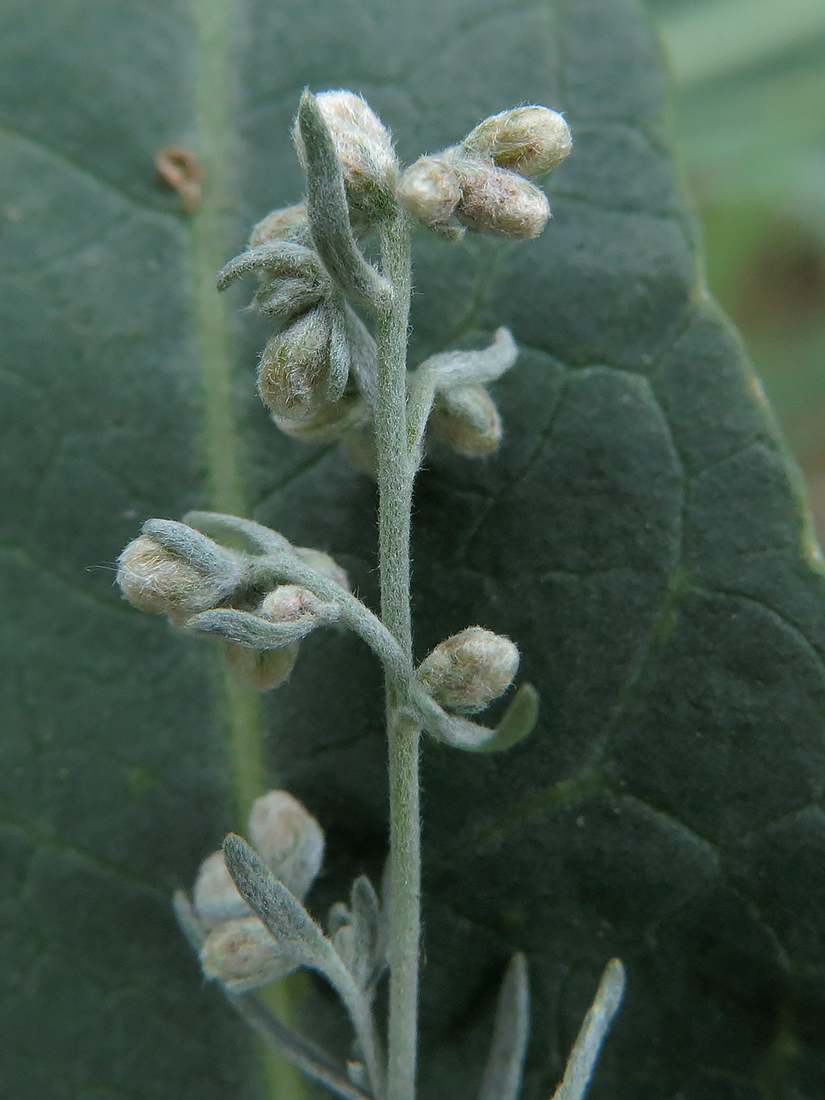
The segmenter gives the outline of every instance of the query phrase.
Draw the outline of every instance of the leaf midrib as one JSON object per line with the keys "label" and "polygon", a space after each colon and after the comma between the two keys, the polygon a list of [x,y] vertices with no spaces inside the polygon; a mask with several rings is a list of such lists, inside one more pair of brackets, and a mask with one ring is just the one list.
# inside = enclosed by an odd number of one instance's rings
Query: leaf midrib
{"label": "leaf midrib", "polygon": [[[203,188],[201,205],[190,221],[187,242],[195,343],[203,383],[202,441],[210,506],[216,511],[245,516],[247,509],[240,464],[240,433],[233,396],[235,365],[228,300],[216,291],[215,276],[230,254],[237,234],[233,191],[236,157],[236,103],[230,75],[240,14],[236,0],[191,0],[195,43],[194,90],[194,146],[202,170]],[[267,789],[259,695],[235,683],[224,665],[222,680],[224,728],[238,827],[242,829],[252,801]],[[303,1100],[306,1094],[303,1078],[295,1068],[263,1047],[261,1065],[264,1092],[272,1100]],[[285,1023],[292,1017],[289,978],[264,992],[268,1004]]]}

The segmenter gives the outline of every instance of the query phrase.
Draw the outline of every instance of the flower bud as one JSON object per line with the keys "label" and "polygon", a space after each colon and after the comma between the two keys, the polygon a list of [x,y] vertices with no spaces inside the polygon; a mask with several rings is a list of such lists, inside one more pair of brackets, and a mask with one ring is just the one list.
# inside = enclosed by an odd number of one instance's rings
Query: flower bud
{"label": "flower bud", "polygon": [[279,429],[292,438],[305,442],[333,442],[339,440],[352,430],[361,426],[369,414],[366,405],[357,395],[346,393],[338,402],[325,402],[315,414],[308,418],[300,419],[273,414],[273,420]]}
{"label": "flower bud", "polygon": [[490,162],[463,156],[455,162],[462,187],[462,199],[455,211],[459,219],[470,231],[494,234],[511,239],[533,239],[542,232],[550,215],[549,203],[544,193],[537,187],[515,173],[499,167]]}
{"label": "flower bud", "polygon": [[318,615],[324,606],[323,602],[309,590],[299,585],[285,584],[277,587],[266,595],[256,614],[263,618],[273,622],[292,622],[306,616]]}
{"label": "flower bud", "polygon": [[[355,220],[363,219],[369,222],[391,211],[398,164],[388,130],[362,97],[348,90],[333,90],[318,94],[315,98],[333,141],[341,166],[348,203]],[[302,166],[306,167],[304,145],[297,125],[293,133],[296,147]]]}
{"label": "flower bud", "polygon": [[351,467],[357,472],[377,481],[378,461],[374,425],[367,424],[345,435],[343,440],[345,456]]}
{"label": "flower bud", "polygon": [[518,648],[509,639],[474,625],[439,644],[420,665],[417,676],[436,701],[445,707],[460,713],[474,713],[483,709],[507,690],[515,675],[519,662]]}
{"label": "flower bud", "polygon": [[496,405],[482,384],[468,384],[442,392],[437,397],[430,422],[435,433],[447,443],[453,451],[466,457],[483,457],[495,452],[499,447],[502,436],[502,424]]}
{"label": "flower bud", "polygon": [[270,338],[262,353],[258,373],[258,388],[262,400],[275,415],[297,422],[309,420],[329,405],[325,395],[325,384],[330,368],[331,319],[327,310],[322,306],[317,306],[296,319],[286,330]]}
{"label": "flower bud", "polygon": [[307,811],[300,802],[286,791],[271,791],[254,801],[248,821],[248,833],[250,841],[272,872],[299,900],[303,899],[320,871],[324,852],[324,834],[318,823]]}
{"label": "flower bud", "polygon": [[117,582],[125,598],[140,610],[161,613],[172,613],[205,610],[226,595],[233,579],[223,571],[213,576],[198,568],[148,535],[141,535],[128,544],[118,559]]}
{"label": "flower bud", "polygon": [[508,110],[490,117],[478,124],[464,140],[462,144],[467,153],[489,157],[500,167],[527,177],[542,175],[555,167],[569,155],[572,145],[572,137],[565,119],[558,113],[542,106],[531,105]]}
{"label": "flower bud", "polygon": [[283,978],[297,968],[297,964],[285,954],[258,917],[250,916],[229,921],[215,929],[206,938],[199,954],[205,978],[221,980],[233,994],[249,991]]}
{"label": "flower bud", "polygon": [[195,883],[193,900],[195,910],[201,922],[205,927],[210,928],[222,923],[249,915],[250,909],[238,892],[226,866],[223,853],[219,850],[211,854],[201,865]]}
{"label": "flower bud", "polygon": [[347,573],[331,556],[322,551],[313,548],[293,547],[293,551],[305,565],[329,577],[347,591],[351,591],[351,587]]}
{"label": "flower bud", "polygon": [[302,244],[306,244],[309,238],[309,226],[306,205],[304,202],[284,208],[273,210],[254,226],[247,245],[252,248],[262,243],[275,240],[283,240]]}
{"label": "flower bud", "polygon": [[459,180],[447,156],[424,156],[408,168],[401,178],[397,192],[397,199],[411,215],[428,227],[449,222],[461,198],[461,189]]}
{"label": "flower bud", "polygon": [[265,691],[279,686],[288,680],[297,659],[299,650],[299,643],[295,642],[278,648],[261,651],[232,643],[225,645],[224,654],[229,670],[236,681],[254,690]]}

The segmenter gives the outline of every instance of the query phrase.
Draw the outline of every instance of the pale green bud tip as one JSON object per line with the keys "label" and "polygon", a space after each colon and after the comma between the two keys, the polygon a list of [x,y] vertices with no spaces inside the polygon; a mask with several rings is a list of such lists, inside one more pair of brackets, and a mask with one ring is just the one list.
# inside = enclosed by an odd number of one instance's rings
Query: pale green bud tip
{"label": "pale green bud tip", "polygon": [[125,598],[140,610],[159,613],[173,612],[199,605],[205,588],[211,590],[212,586],[202,573],[148,536],[142,535],[128,544],[118,560],[117,582]]}
{"label": "pale green bud tip", "polygon": [[[316,103],[327,126],[340,162],[348,201],[354,212],[369,216],[382,214],[391,208],[398,166],[389,131],[362,97],[348,90],[332,90],[316,94]],[[294,138],[299,158],[305,166],[305,151],[299,129],[295,127]]]}
{"label": "pale green bud tip", "polygon": [[230,643],[225,646],[224,653],[229,670],[235,680],[245,686],[260,691],[266,691],[279,686],[288,680],[297,659],[300,643],[295,642],[276,649],[261,651]]}
{"label": "pale green bud tip", "polygon": [[324,403],[315,413],[308,417],[294,418],[273,413],[273,419],[277,427],[287,435],[303,442],[323,443],[337,441],[343,437],[350,431],[359,429],[369,417],[368,406],[355,395],[345,394],[341,401]]}
{"label": "pale green bud tip", "polygon": [[450,446],[453,451],[465,457],[484,457],[493,453],[498,449],[502,438],[502,424],[496,405],[482,384],[469,384],[449,390],[438,396],[430,421],[433,431]]}
{"label": "pale green bud tip", "polygon": [[306,588],[292,584],[279,586],[267,594],[256,613],[261,617],[273,622],[292,622],[310,615],[318,615],[324,606],[321,600]]}
{"label": "pale green bud tip", "polygon": [[285,955],[259,918],[250,916],[229,921],[217,928],[208,935],[201,948],[200,959],[204,975],[209,979],[216,979],[226,984],[232,992],[243,992],[257,988],[282,978],[296,968],[296,964]]}
{"label": "pale green bud tip", "polygon": [[488,156],[499,166],[527,177],[539,176],[554,168],[568,156],[572,147],[572,137],[567,122],[559,113],[542,106],[532,105],[508,110],[485,119],[464,139],[463,146],[470,153]]}
{"label": "pale green bud tip", "polygon": [[346,591],[351,591],[351,585],[346,571],[329,555],[319,549],[300,547],[293,547],[294,551],[304,564],[317,571],[327,576],[338,584]]}
{"label": "pale green bud tip", "polygon": [[223,851],[215,851],[201,865],[195,882],[193,902],[196,913],[204,926],[211,927],[226,921],[249,915],[249,908],[238,892],[226,866]]}
{"label": "pale green bud tip", "polygon": [[533,239],[541,234],[550,216],[550,208],[546,195],[537,187],[517,174],[487,162],[466,157],[461,159],[458,170],[462,186],[462,200],[456,211],[459,220],[471,231],[493,234],[511,239]]}
{"label": "pale green bud tip", "polygon": [[419,680],[442,706],[463,713],[473,713],[483,709],[506,691],[515,676],[519,663],[519,653],[515,644],[506,637],[497,635],[481,627],[472,626],[439,644],[422,663],[417,674]]}
{"label": "pale green bud tip", "polygon": [[459,181],[448,160],[444,157],[426,156],[421,158],[407,169],[400,180],[397,195],[399,201],[410,214],[428,227],[449,222],[461,198],[461,189]]}
{"label": "pale green bud tip", "polygon": [[248,243],[251,248],[268,241],[279,240],[306,243],[309,232],[306,204],[302,202],[285,208],[276,209],[268,214],[253,227]]}
{"label": "pale green bud tip", "polygon": [[255,800],[248,821],[248,837],[263,860],[279,880],[300,900],[305,896],[320,871],[324,853],[324,835],[320,826],[299,801],[286,791],[274,790]]}

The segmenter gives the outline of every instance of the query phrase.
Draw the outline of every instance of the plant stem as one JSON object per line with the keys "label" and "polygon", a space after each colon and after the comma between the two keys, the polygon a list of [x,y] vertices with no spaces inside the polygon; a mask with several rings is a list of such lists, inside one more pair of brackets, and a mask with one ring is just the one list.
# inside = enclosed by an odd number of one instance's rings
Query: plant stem
{"label": "plant stem", "polygon": [[[410,240],[406,215],[399,211],[381,227],[382,272],[392,286],[389,306],[377,313],[378,387],[376,422],[378,462],[380,567],[382,620],[398,641],[412,673],[409,542],[413,476],[408,456],[407,426],[406,361],[410,287]],[[391,872],[390,881],[390,992],[387,1100],[413,1100],[415,1092],[420,913],[419,724],[409,713],[406,681],[391,669],[385,671],[389,772]]]}

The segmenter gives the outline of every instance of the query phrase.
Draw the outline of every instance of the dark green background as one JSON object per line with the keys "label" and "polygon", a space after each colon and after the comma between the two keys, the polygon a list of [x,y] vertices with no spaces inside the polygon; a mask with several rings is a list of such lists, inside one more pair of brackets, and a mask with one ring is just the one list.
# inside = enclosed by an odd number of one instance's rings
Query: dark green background
{"label": "dark green background", "polygon": [[[502,757],[477,758],[428,744],[424,761],[426,880],[422,1087],[425,1098],[469,1097],[477,1090],[497,981],[512,950],[527,950],[536,1004],[525,1097],[549,1096],[604,962],[618,952],[629,970],[628,996],[594,1083],[593,1100],[814,1100],[825,1092],[825,816],[820,808],[825,769],[824,599],[810,530],[799,511],[798,487],[738,343],[700,287],[692,248],[695,229],[676,195],[662,132],[662,72],[653,35],[634,5],[617,0],[540,3],[199,3],[6,0],[0,30],[2,536],[3,729],[1,744],[0,1092],[18,1100],[211,1100],[296,1094],[263,1082],[258,1058],[214,989],[205,989],[170,916],[169,897],[236,820],[225,705],[215,654],[123,604],[113,586],[113,561],[146,516],[178,517],[190,507],[234,503],[295,541],[334,553],[369,602],[376,598],[374,489],[331,449],[301,446],[278,435],[254,397],[254,364],[267,328],[207,295],[213,269],[241,246],[250,222],[299,196],[302,179],[286,133],[303,85],[360,90],[393,129],[405,161],[455,141],[482,116],[524,100],[564,109],[576,135],[575,153],[549,184],[555,219],[539,242],[515,246],[474,238],[459,246],[420,240],[414,308],[414,354],[481,337],[505,322],[524,349],[518,365],[496,388],[508,435],[499,456],[476,464],[433,449],[415,497],[414,586],[417,655],[471,622],[513,635],[524,651],[522,674],[542,691],[541,724],[529,740]],[[271,780],[301,796],[329,833],[328,869],[311,898],[318,913],[360,869],[378,873],[385,850],[384,754],[378,669],[355,640],[333,633],[308,639],[290,684],[265,700],[265,752]],[[189,221],[154,180],[153,153],[168,141],[192,143],[206,167],[204,207]],[[300,1014],[337,1042],[336,1007],[313,983]],[[230,402],[200,366],[221,359],[224,338],[237,370]],[[232,414],[223,449],[215,444],[215,405]]]}

